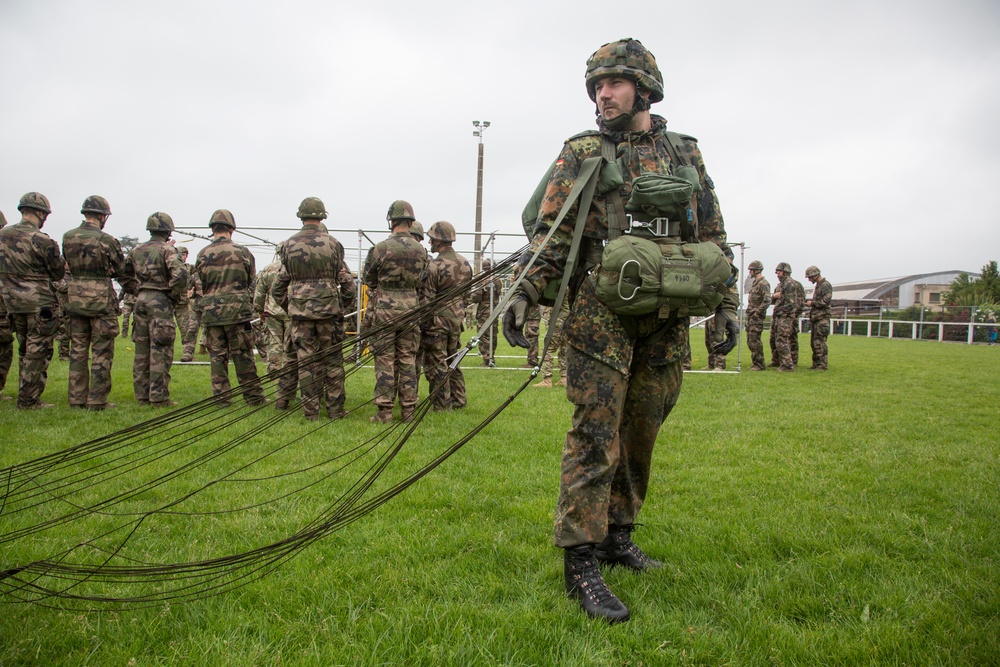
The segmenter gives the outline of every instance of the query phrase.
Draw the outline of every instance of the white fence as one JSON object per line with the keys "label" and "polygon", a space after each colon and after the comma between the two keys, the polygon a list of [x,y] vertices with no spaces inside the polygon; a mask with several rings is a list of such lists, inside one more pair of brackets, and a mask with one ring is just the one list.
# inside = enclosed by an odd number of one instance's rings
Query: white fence
{"label": "white fence", "polygon": [[[939,342],[964,342],[969,344],[987,341],[987,327],[998,325],[978,322],[931,322],[884,320],[868,320],[833,318],[831,322],[831,334],[873,337],[894,339],[935,340]],[[808,331],[808,320],[802,320],[800,330]]]}

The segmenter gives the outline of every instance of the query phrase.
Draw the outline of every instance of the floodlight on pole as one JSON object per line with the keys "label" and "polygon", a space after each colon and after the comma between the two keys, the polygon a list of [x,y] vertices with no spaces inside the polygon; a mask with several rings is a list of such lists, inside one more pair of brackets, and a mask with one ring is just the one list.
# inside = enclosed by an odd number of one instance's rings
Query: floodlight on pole
{"label": "floodlight on pole", "polygon": [[477,189],[475,224],[474,257],[474,268],[476,273],[480,273],[482,260],[481,255],[482,209],[483,177],[484,151],[483,138],[483,134],[490,125],[490,121],[483,121],[475,120],[471,122],[475,128],[473,135],[479,139],[478,148]]}

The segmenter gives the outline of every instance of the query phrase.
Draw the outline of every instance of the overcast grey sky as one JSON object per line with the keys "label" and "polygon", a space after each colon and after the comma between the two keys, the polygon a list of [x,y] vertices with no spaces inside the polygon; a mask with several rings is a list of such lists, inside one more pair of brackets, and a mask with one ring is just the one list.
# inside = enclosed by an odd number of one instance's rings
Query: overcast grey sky
{"label": "overcast grey sky", "polygon": [[[748,243],[747,259],[762,259],[769,278],[777,261],[789,261],[800,281],[806,265],[817,264],[833,282],[956,269],[975,271],[1000,255],[1000,4],[994,0],[872,0],[749,2],[734,0],[648,3],[572,2],[323,2],[310,0],[152,3],[133,0],[0,0],[0,209],[14,223],[19,196],[34,189],[49,196],[54,210],[44,230],[56,239],[80,221],[80,204],[88,194],[104,194],[114,210],[106,231],[145,238],[145,218],[156,209],[170,213],[178,226],[205,227],[213,209],[230,208],[240,227],[297,227],[295,211],[301,198],[319,195],[328,206],[332,230],[382,229],[389,202],[407,198],[424,224],[448,219],[462,232],[474,231],[477,151],[471,120],[491,120],[485,139],[484,230],[517,234],[524,201],[567,137],[593,126],[593,109],[582,82],[586,59],[600,44],[631,35],[655,53],[665,79],[666,99],[653,108],[676,130],[698,137],[720,197],[730,239]],[[355,265],[359,237],[336,231]],[[508,253],[522,244],[518,238],[504,238],[497,249]],[[290,231],[253,232],[277,242]],[[260,267],[272,258],[269,250],[255,249]],[[459,250],[471,251],[472,238],[463,237]],[[643,8],[628,17],[616,8]],[[195,253],[205,242],[186,243]]]}

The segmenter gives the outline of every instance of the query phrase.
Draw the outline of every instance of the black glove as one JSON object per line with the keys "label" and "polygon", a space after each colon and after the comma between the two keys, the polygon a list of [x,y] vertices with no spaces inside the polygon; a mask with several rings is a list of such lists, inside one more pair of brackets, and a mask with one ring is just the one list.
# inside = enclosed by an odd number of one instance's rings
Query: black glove
{"label": "black glove", "polygon": [[722,315],[725,320],[725,339],[721,342],[716,344],[713,348],[714,353],[720,355],[725,356],[736,347],[740,330],[736,321],[724,310],[719,310],[718,313]]}
{"label": "black glove", "polygon": [[527,296],[519,291],[514,296],[503,318],[503,333],[506,340],[511,346],[520,347],[527,349],[529,344],[523,333],[525,318],[529,303]]}

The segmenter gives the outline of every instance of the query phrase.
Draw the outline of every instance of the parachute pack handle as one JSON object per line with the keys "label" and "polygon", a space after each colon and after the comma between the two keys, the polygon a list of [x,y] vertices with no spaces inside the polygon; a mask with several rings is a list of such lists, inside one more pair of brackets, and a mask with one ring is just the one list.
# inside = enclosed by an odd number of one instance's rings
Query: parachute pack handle
{"label": "parachute pack handle", "polygon": [[[637,269],[640,268],[639,262],[636,260],[628,260],[623,264],[621,268],[617,287],[619,296],[625,301],[631,301],[639,291],[641,284],[635,284],[631,282],[627,282],[625,274],[627,266],[634,264]],[[632,288],[632,294],[626,297],[622,292],[623,282]],[[637,270],[637,276],[639,275]]]}

